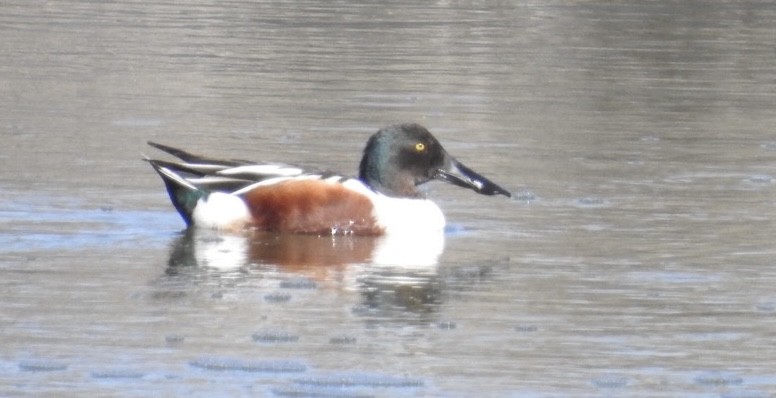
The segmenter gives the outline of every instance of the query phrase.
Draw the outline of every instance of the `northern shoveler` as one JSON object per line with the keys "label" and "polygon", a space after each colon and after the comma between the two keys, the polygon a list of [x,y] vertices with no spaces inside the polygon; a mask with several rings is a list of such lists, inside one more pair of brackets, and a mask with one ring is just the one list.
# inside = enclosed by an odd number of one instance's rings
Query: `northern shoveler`
{"label": "northern shoveler", "polygon": [[419,185],[434,179],[471,189],[480,194],[512,196],[509,192],[465,166],[449,155],[427,129],[417,124],[400,124],[384,127],[370,137],[364,150],[357,179],[334,174],[310,172],[294,166],[272,163],[259,163],[237,160],[216,160],[192,154],[179,149],[152,142],[148,144],[181,159],[177,161],[146,159],[162,178],[173,204],[187,225],[227,230],[252,229],[297,233],[378,235],[399,232],[443,230],[445,223],[444,215],[437,205],[424,197],[418,189]]}

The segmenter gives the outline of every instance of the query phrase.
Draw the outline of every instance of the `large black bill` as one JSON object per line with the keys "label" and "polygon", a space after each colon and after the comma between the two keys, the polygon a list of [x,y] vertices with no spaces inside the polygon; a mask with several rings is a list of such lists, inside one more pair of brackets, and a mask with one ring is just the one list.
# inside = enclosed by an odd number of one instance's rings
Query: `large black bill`
{"label": "large black bill", "polygon": [[449,159],[451,160],[447,166],[441,169],[437,170],[436,179],[443,181],[462,187],[471,189],[478,193],[486,195],[495,195],[500,194],[511,198],[511,193],[484,177],[454,159]]}

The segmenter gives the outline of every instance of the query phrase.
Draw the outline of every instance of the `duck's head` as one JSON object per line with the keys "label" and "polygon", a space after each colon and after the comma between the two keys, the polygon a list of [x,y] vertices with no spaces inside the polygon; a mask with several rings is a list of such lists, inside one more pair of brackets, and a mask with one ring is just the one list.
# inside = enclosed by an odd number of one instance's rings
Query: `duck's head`
{"label": "duck's head", "polygon": [[434,179],[471,189],[480,194],[512,196],[509,192],[464,165],[448,154],[435,137],[425,128],[417,124],[398,124],[385,127],[370,137],[365,148],[360,165],[359,178],[374,190],[387,196],[416,198],[422,196],[417,186]]}

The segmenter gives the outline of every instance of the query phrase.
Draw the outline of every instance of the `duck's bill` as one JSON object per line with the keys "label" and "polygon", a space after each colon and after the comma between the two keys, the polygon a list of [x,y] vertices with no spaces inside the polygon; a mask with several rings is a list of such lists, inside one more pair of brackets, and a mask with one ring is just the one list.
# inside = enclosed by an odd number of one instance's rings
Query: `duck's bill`
{"label": "duck's bill", "polygon": [[450,159],[447,166],[437,171],[435,178],[439,180],[465,188],[471,189],[478,193],[485,195],[503,195],[511,198],[511,193],[479,174],[470,169],[461,163],[454,159]]}

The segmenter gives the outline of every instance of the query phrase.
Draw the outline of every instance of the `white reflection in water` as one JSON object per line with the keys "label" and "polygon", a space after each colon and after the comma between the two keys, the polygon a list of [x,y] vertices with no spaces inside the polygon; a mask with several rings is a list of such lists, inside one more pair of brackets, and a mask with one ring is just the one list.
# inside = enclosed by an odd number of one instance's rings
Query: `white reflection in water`
{"label": "white reflection in water", "polygon": [[174,243],[169,264],[190,264],[225,271],[230,271],[252,265],[276,265],[282,268],[295,269],[314,267],[340,267],[356,264],[363,264],[404,268],[432,268],[437,265],[439,258],[443,251],[445,238],[444,233],[426,233],[422,235],[398,234],[373,237],[355,236],[323,236],[296,234],[282,234],[262,232],[226,233],[202,229],[192,229],[185,232],[183,236]]}

